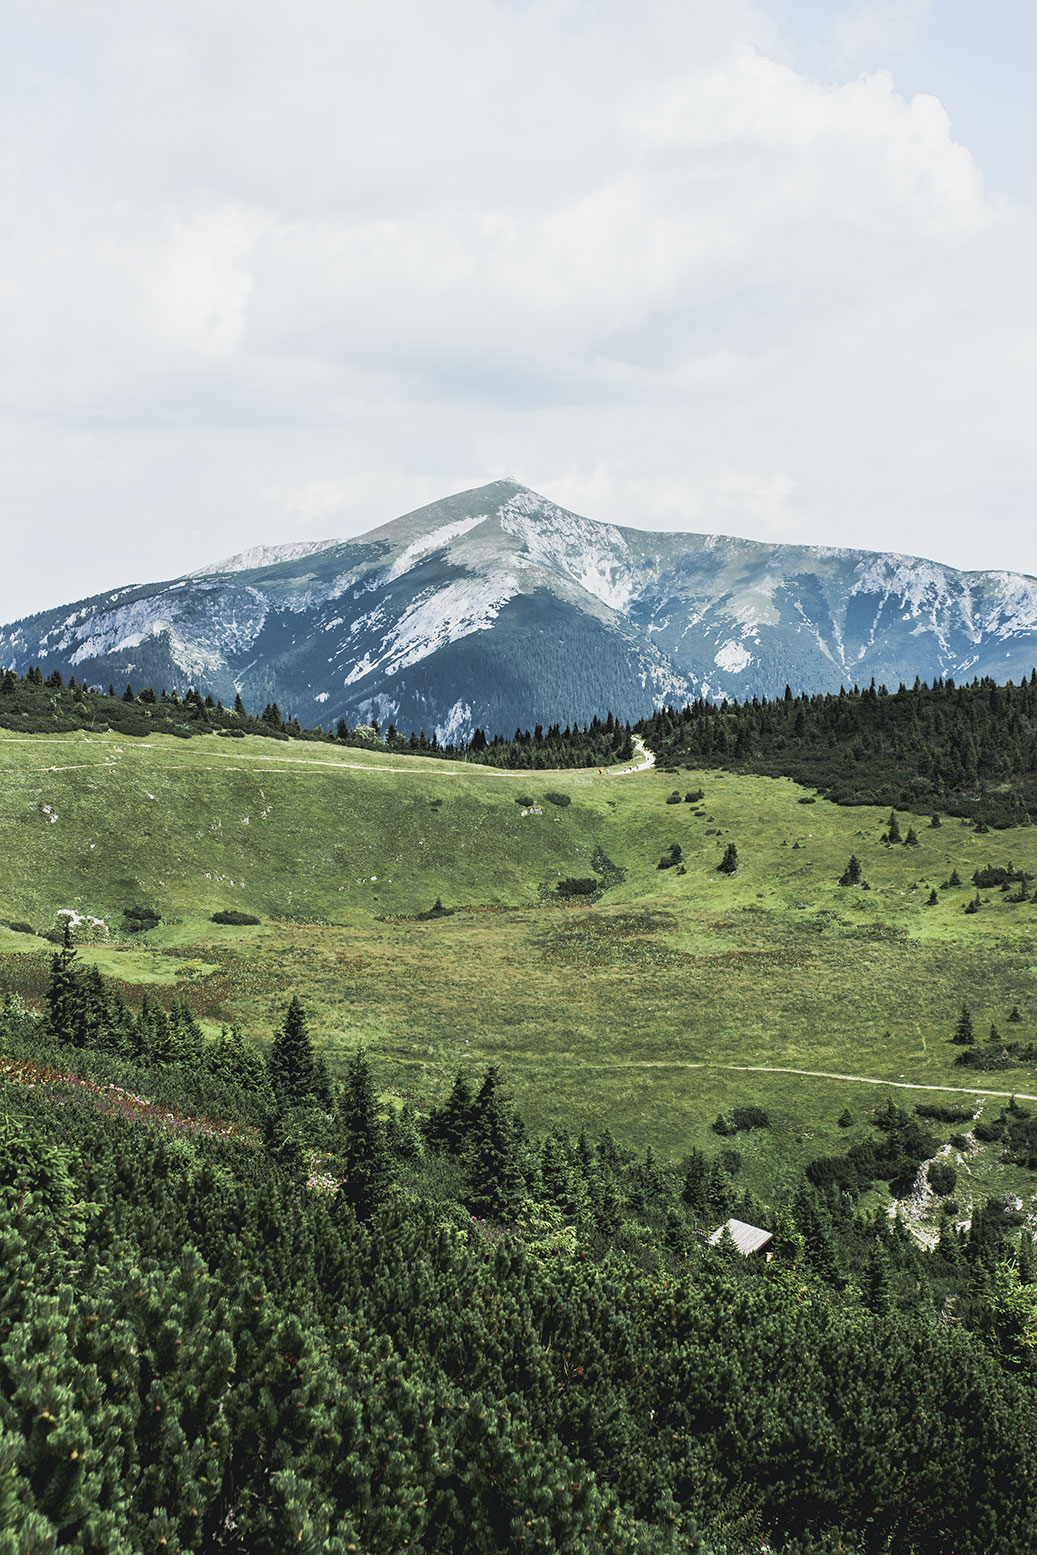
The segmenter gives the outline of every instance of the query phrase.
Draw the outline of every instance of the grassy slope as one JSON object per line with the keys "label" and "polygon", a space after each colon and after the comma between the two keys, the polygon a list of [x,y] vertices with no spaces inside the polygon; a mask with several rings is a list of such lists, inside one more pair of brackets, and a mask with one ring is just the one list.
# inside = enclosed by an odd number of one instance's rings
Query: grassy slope
{"label": "grassy slope", "polygon": [[[846,1081],[747,1073],[719,1065],[786,1066],[971,1089],[947,1041],[961,1000],[972,1005],[981,1039],[993,1019],[1006,1037],[1037,1037],[1037,904],[1010,905],[994,890],[979,914],[963,914],[973,868],[1010,859],[1037,876],[1037,828],[979,836],[959,822],[916,819],[920,848],[882,847],[886,812],[799,804],[803,791],[788,781],[718,774],[509,774],[323,747],[218,739],[0,738],[0,916],[45,927],[65,905],[120,924],[122,907],[141,900],[159,907],[165,922],[152,934],[83,951],[129,984],[175,983],[210,1020],[233,1018],[258,1035],[269,1032],[289,991],[300,991],[331,1060],[364,1040],[394,1092],[444,1086],[458,1065],[501,1061],[531,1123],[579,1120],[671,1155],[708,1140],[713,1116],[742,1100],[771,1108],[775,1130],[736,1141],[753,1185],[771,1188],[799,1161],[849,1142],[834,1122],[847,1102],[858,1117],[886,1093]],[[596,906],[544,907],[540,890],[565,875],[587,875],[597,846],[627,873]],[[31,997],[40,997],[50,946],[0,929],[0,970]],[[975,1079],[981,1089],[1037,1093],[1037,1072],[1031,1067]],[[217,928],[208,915],[228,905],[261,915],[260,930]],[[427,909],[436,897],[465,911],[434,922],[378,920]],[[852,850],[861,857],[870,892],[835,884]],[[704,813],[664,802],[668,792],[704,786]],[[680,840],[688,873],[655,869],[662,850]],[[728,840],[739,848],[738,874],[722,877],[715,867]],[[924,902],[956,866],[966,885]],[[1013,1187],[1018,1180],[990,1161],[973,1168]],[[524,816],[515,798],[533,796],[544,813]],[[543,801],[548,790],[572,796],[565,810]],[[1021,1027],[1005,1024],[1013,1003],[1025,1013]]]}

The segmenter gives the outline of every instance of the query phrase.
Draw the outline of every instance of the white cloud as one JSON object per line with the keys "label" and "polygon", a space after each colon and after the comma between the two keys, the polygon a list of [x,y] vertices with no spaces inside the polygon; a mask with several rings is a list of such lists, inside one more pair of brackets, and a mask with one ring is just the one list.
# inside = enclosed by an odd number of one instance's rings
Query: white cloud
{"label": "white cloud", "polygon": [[[543,0],[516,7],[483,0],[366,0],[345,8],[320,0],[81,4],[37,0],[8,8],[10,37],[0,36],[0,499],[11,531],[0,619],[132,577],[167,575],[257,543],[361,530],[460,486],[511,473],[590,515],[620,522],[915,549],[961,563],[1037,567],[1030,535],[1037,332],[1031,291],[1037,238],[1033,212],[992,199],[935,95],[900,96],[888,69],[823,85],[779,59],[769,18],[748,4]],[[843,12],[839,35],[847,60],[896,49],[926,8],[904,1]],[[35,542],[44,525],[53,538],[44,575]]]}

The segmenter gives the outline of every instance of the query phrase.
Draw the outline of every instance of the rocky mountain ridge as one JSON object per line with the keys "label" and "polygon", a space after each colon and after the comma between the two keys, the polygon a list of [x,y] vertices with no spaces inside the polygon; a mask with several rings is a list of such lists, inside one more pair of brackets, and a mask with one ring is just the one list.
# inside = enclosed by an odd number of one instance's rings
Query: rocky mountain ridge
{"label": "rocky mountain ridge", "polygon": [[889,684],[936,677],[1018,679],[1037,664],[1037,579],[1007,572],[965,572],[909,556],[839,548],[772,545],[717,535],[658,533],[600,523],[568,511],[515,482],[503,481],[446,498],[354,539],[258,547],[168,582],[119,588],[0,628],[0,663],[22,672],[32,663],[73,672],[88,683],[202,687],[229,702],[238,692],[250,708],[272,700],[307,724],[381,720],[458,741],[480,726],[493,733],[612,712],[633,719],[661,702],[780,695],[786,683],[811,692],[875,680]]}

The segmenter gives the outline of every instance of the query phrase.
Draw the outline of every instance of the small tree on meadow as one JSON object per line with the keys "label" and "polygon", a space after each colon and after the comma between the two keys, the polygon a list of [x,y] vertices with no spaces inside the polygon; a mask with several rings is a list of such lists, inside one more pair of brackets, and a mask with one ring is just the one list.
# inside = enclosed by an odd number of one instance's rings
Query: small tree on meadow
{"label": "small tree on meadow", "polygon": [[973,1044],[976,1040],[971,1013],[967,1005],[963,1002],[952,1040],[955,1044],[965,1046]]}
{"label": "small tree on meadow", "polygon": [[718,872],[732,874],[738,869],[738,858],[737,849],[734,843],[729,843],[721,861],[717,867]]}
{"label": "small tree on meadow", "polygon": [[861,868],[859,860],[855,854],[851,854],[850,858],[845,869],[838,882],[840,886],[847,887],[858,885],[861,880]]}

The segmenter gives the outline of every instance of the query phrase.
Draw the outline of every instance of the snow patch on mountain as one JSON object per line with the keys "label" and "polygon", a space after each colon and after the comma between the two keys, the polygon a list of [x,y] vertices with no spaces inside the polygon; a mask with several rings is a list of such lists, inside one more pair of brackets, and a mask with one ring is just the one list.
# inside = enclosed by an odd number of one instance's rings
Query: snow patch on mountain
{"label": "snow patch on mountain", "polygon": [[330,540],[296,542],[273,546],[257,545],[223,560],[198,569],[184,576],[188,578],[201,578],[270,567],[303,559],[342,544],[340,540]]}
{"label": "snow patch on mountain", "polygon": [[[504,605],[519,592],[516,580],[508,574],[500,573],[487,577],[470,576],[454,580],[440,588],[416,597],[389,627],[376,647],[370,648],[345,677],[345,685],[355,684],[376,669],[390,675],[418,662],[451,643],[490,627]],[[382,613],[380,609],[362,620],[369,627]]]}
{"label": "snow patch on mountain", "polygon": [[484,513],[446,524],[417,539],[404,548],[388,569],[379,575],[378,583],[391,582],[411,569],[420,559],[439,550],[447,548],[451,543],[486,521],[488,515]]}
{"label": "snow patch on mountain", "polygon": [[894,596],[908,604],[916,615],[926,607],[948,603],[957,596],[967,599],[968,589],[963,590],[961,576],[940,564],[896,554],[876,556],[863,560],[855,570],[857,577],[850,591],[851,595],[870,593],[885,597]]}
{"label": "snow patch on mountain", "polygon": [[753,656],[742,644],[732,640],[727,640],[714,657],[714,663],[718,668],[733,673],[742,673],[753,661]]}
{"label": "snow patch on mountain", "polygon": [[1008,572],[994,572],[984,575],[985,581],[993,586],[993,592],[984,614],[984,630],[1002,636],[1017,632],[1028,632],[1037,628],[1037,580]]}
{"label": "snow patch on mountain", "polygon": [[78,623],[73,629],[45,634],[39,641],[66,656],[73,666],[114,653],[131,651],[151,639],[168,634],[171,657],[185,674],[198,675],[221,668],[226,656],[245,650],[255,640],[268,614],[263,596],[255,589],[239,590],[230,595],[215,588],[208,593],[171,601],[162,595],[141,599]]}
{"label": "snow patch on mountain", "polygon": [[640,580],[624,536],[617,527],[583,519],[542,499],[533,492],[522,490],[501,505],[498,515],[502,528],[522,541],[528,555],[534,561],[554,571],[561,570],[589,594],[620,613],[626,614],[637,593]]}
{"label": "snow patch on mountain", "polygon": [[435,734],[441,745],[467,743],[474,731],[471,704],[458,699],[451,707],[442,721],[435,726]]}

